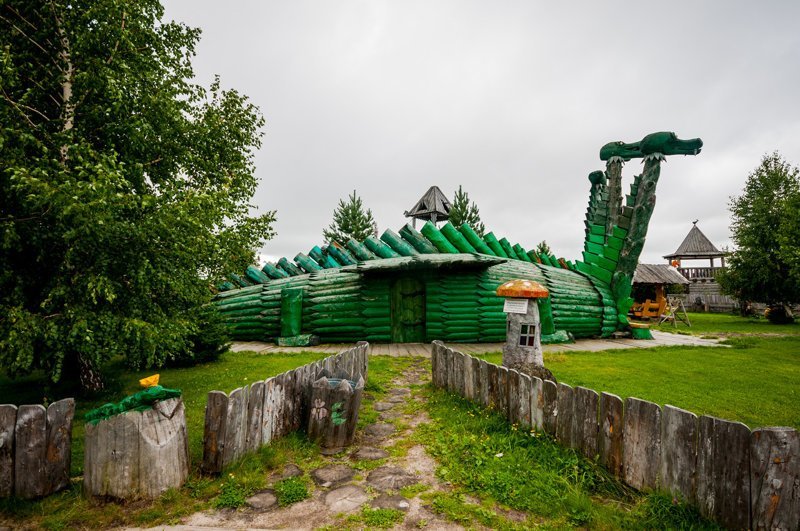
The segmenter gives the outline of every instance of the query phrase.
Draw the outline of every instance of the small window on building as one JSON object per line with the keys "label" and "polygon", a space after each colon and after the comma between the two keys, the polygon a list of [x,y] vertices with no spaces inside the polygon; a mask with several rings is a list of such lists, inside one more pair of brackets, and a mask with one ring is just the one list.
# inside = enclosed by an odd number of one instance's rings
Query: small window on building
{"label": "small window on building", "polygon": [[535,335],[536,329],[536,325],[532,324],[522,324],[520,329],[520,333],[519,346],[534,346]]}

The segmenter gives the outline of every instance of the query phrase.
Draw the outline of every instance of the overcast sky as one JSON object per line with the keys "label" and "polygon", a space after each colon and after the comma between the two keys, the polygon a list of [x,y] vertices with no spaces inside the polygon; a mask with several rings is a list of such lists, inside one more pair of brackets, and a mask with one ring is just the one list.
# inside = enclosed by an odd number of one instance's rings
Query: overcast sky
{"label": "overcast sky", "polygon": [[[651,131],[674,131],[682,138],[701,137],[706,145],[698,157],[671,157],[662,167],[657,203],[641,262],[663,263],[662,255],[675,251],[694,221],[719,248],[730,244],[728,202],[765,153],[777,150],[795,166],[800,162],[800,2],[690,1],[652,2],[416,1],[273,1],[165,0],[167,17],[203,29],[194,64],[198,81],[207,85],[217,73],[225,86],[248,95],[266,117],[263,146],[255,160],[260,184],[253,202],[262,210],[277,210],[276,236],[261,251],[273,257],[292,257],[320,243],[338,200],[356,190],[374,214],[381,230],[398,230],[406,221],[403,215],[431,185],[438,185],[450,198],[460,184],[478,205],[486,228],[529,249],[545,238],[559,257],[579,258],[583,240],[583,218],[588,198],[588,172],[605,168],[598,156],[599,147],[612,140],[635,141]],[[630,161],[624,169],[625,187],[642,168],[639,161]]]}

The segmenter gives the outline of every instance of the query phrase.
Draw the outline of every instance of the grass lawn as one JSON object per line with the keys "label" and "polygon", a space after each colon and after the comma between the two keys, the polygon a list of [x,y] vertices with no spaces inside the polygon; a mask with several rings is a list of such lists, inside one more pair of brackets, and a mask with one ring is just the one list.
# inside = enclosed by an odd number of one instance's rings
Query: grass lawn
{"label": "grass lawn", "polygon": [[[800,429],[800,336],[781,337],[750,337],[729,339],[730,348],[687,347],[667,347],[611,350],[596,352],[562,352],[545,354],[545,364],[561,382],[616,394],[623,398],[633,397],[683,408],[699,415],[707,414],[730,420],[740,421],[752,428],[767,426],[788,426]],[[488,361],[501,364],[502,354],[495,353],[485,356]]]}
{"label": "grass lawn", "polygon": [[695,335],[732,335],[767,334],[800,335],[800,323],[796,322],[792,324],[782,325],[771,324],[764,316],[745,317],[731,314],[705,313],[695,313],[689,312],[688,316],[692,326],[690,327],[681,322],[677,322],[677,328],[670,323],[664,323],[653,328],[666,332],[687,333]]}

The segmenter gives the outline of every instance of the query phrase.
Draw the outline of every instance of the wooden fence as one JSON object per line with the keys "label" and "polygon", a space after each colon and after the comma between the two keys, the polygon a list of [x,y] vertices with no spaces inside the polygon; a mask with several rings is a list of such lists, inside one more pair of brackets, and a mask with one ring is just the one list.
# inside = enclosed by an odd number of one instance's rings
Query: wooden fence
{"label": "wooden fence", "polygon": [[219,391],[211,391],[208,395],[205,416],[204,440],[202,470],[208,474],[218,474],[228,465],[248,453],[256,451],[259,447],[299,429],[305,429],[308,417],[313,382],[324,372],[329,376],[356,378],[360,375],[367,381],[369,343],[359,342],[356,346],[341,353],[235,390],[229,394]]}
{"label": "wooden fence", "polygon": [[432,353],[433,384],[484,406],[494,408],[506,416],[509,422],[548,433],[561,443],[591,459],[595,458],[616,476],[637,489],[659,489],[698,507],[702,515],[733,529],[800,529],[800,437],[795,429],[778,427],[751,430],[744,424],[696,414],[668,405],[663,406],[635,398],[623,400],[614,395],[539,379],[457,352],[436,341]]}
{"label": "wooden fence", "polygon": [[42,405],[0,405],[0,498],[14,496],[26,499],[43,497],[67,487],[70,481],[71,451],[71,435],[75,406],[74,399],[68,398],[51,404],[46,408]]}

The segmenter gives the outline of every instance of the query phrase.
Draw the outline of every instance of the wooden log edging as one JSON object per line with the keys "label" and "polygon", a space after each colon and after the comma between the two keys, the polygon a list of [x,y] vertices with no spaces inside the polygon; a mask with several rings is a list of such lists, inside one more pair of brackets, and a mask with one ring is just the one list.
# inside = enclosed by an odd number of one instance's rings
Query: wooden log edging
{"label": "wooden log edging", "polygon": [[[259,448],[300,429],[307,429],[313,382],[323,375],[354,380],[362,378],[366,381],[368,373],[369,343],[361,341],[355,346],[340,353],[232,391],[228,394],[216,390],[208,393],[205,415],[202,470],[206,474],[219,475],[225,467]],[[2,473],[2,452],[0,447],[0,473]]]}
{"label": "wooden log edging", "polygon": [[42,405],[27,405],[17,406],[6,404],[0,405],[0,498],[15,496],[19,498],[28,499],[40,498],[56,492],[69,486],[71,459],[71,437],[75,406],[74,398],[68,398],[52,403],[46,408]]}
{"label": "wooden log edging", "polygon": [[453,350],[437,340],[432,349],[432,385],[498,411],[511,423],[547,433],[560,443],[589,458],[594,458],[615,476],[636,489],[664,491],[685,502],[697,506],[702,515],[731,529],[800,529],[800,434],[794,428],[770,427],[751,430],[744,424],[695,414],[669,405],[663,406],[635,398],[623,401],[616,395],[540,380]]}

